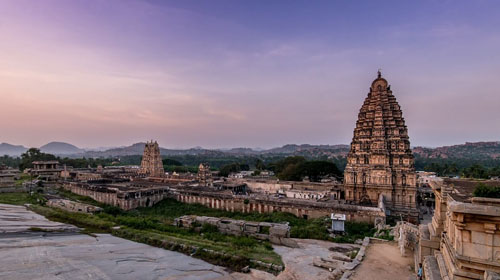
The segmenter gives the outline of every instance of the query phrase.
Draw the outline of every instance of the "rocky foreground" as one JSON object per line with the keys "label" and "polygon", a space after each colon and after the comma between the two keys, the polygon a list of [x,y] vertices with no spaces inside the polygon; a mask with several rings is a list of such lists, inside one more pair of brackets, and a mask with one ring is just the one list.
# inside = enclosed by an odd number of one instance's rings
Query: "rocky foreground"
{"label": "rocky foreground", "polygon": [[[73,280],[82,279],[209,279],[217,279],[231,274],[222,267],[215,266],[201,260],[178,253],[115,237],[108,234],[99,234],[92,236],[74,232],[74,226],[49,221],[43,217],[26,209],[25,207],[0,204],[0,270],[0,279],[69,279]],[[39,230],[64,230],[64,232],[45,232]]]}
{"label": "rocky foreground", "polygon": [[[261,271],[252,269],[250,273],[244,274],[229,271],[223,267],[213,265],[201,260],[179,253],[131,241],[106,234],[87,235],[79,233],[75,226],[49,221],[44,217],[28,210],[23,206],[0,204],[0,275],[0,279],[30,280],[35,279],[118,279],[122,280],[133,279],[219,279],[266,280],[279,279],[293,280],[306,279],[346,279],[362,259],[361,251],[364,255],[364,246],[352,244],[338,244],[324,241],[295,239],[300,248],[292,248],[281,246],[274,246],[275,251],[281,255],[286,269],[277,276]],[[371,270],[380,266],[372,263],[364,274],[359,275],[372,274]],[[358,255],[353,261],[345,258],[350,254],[354,251]],[[396,271],[391,275],[385,275],[388,279],[401,273]],[[386,262],[379,268],[384,270]],[[350,265],[351,268],[339,269]]]}

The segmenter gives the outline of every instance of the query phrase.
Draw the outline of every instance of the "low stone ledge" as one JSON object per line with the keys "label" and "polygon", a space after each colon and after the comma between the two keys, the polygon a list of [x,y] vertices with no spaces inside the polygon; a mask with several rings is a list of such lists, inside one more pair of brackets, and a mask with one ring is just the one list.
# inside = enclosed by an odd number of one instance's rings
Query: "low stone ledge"
{"label": "low stone ledge", "polygon": [[344,262],[343,266],[342,264],[342,269],[345,270],[354,270],[360,263],[361,262],[355,259],[351,262]]}
{"label": "low stone ledge", "polygon": [[366,247],[364,246],[362,247],[361,247],[355,259],[359,261],[360,262],[362,261],[365,255]]}
{"label": "low stone ledge", "polygon": [[440,271],[437,260],[434,256],[425,256],[424,259],[423,267],[425,278],[427,280],[440,280],[442,279]]}
{"label": "low stone ledge", "polygon": [[348,280],[353,273],[353,271],[345,271],[343,275],[340,280]]}
{"label": "low stone ledge", "polygon": [[362,246],[366,247],[367,246],[369,245],[370,241],[370,237],[365,237],[363,240]]}
{"label": "low stone ledge", "polygon": [[342,267],[344,262],[336,260],[326,260],[320,257],[315,257],[313,260],[313,264],[314,266],[330,270],[331,271],[333,271],[337,269],[341,269],[343,272]]}
{"label": "low stone ledge", "polygon": [[495,272],[489,271],[485,271],[484,276],[484,280],[500,280],[500,274],[499,274]]}

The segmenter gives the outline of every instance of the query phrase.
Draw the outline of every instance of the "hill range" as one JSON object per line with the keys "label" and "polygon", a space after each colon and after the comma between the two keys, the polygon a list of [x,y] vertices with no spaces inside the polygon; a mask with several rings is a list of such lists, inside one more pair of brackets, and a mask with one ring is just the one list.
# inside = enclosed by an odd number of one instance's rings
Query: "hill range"
{"label": "hill range", "polygon": [[[236,148],[221,150],[223,149],[206,149],[199,147],[187,149],[173,149],[161,148],[160,151],[163,156],[199,155],[219,157],[230,156],[270,156],[274,155],[279,156],[303,156],[309,158],[324,158],[345,157],[349,151],[349,145],[340,144],[338,145],[331,145],[289,144],[281,147],[266,149]],[[464,144],[432,148],[426,147],[413,147],[413,153],[417,158],[444,159],[458,159],[462,158],[475,159],[500,159],[500,141],[495,142],[468,142]],[[40,147],[42,152],[54,154],[60,156],[72,157],[76,158],[81,157],[102,158],[117,157],[133,155],[142,155],[144,149],[145,143],[136,143],[130,146],[113,148],[101,151],[86,150],[71,144],[62,142],[51,142]],[[25,146],[0,143],[0,155],[19,156],[29,148],[23,147]]]}

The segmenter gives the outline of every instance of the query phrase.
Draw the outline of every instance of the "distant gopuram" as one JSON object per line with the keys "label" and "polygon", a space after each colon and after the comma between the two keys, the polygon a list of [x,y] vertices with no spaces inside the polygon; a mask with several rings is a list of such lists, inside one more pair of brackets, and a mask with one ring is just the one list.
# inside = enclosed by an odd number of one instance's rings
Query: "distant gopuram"
{"label": "distant gopuram", "polygon": [[162,159],[160,153],[160,149],[158,143],[152,141],[146,143],[143,155],[141,164],[140,173],[153,177],[161,177],[165,174],[163,166]]}
{"label": "distant gopuram", "polygon": [[356,126],[347,159],[347,164],[344,175],[345,192],[346,200],[362,205],[369,205],[376,206],[380,196],[384,195],[386,206],[396,214],[402,214],[406,216],[418,216],[416,205],[416,174],[414,166],[414,157],[410,148],[408,132],[401,109],[388,84],[378,71],[378,77],[372,83],[368,95],[360,109]]}

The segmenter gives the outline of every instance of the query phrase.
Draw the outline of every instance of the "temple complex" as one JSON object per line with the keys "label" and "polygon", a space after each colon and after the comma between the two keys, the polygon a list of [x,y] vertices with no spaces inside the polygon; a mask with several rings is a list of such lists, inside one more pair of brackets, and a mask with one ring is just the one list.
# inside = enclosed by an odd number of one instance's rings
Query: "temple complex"
{"label": "temple complex", "polygon": [[367,96],[359,112],[344,175],[344,181],[346,200],[356,204],[367,205],[376,205],[381,194],[385,200],[386,206],[396,214],[402,214],[415,220],[418,215],[416,207],[416,173],[414,167],[414,158],[410,146],[408,131],[399,105],[394,96],[386,79],[382,78],[379,70],[378,76],[372,83]]}
{"label": "temple complex", "polygon": [[140,173],[152,177],[163,177],[165,174],[162,159],[160,153],[160,149],[158,143],[152,141],[146,143],[141,164]]}

